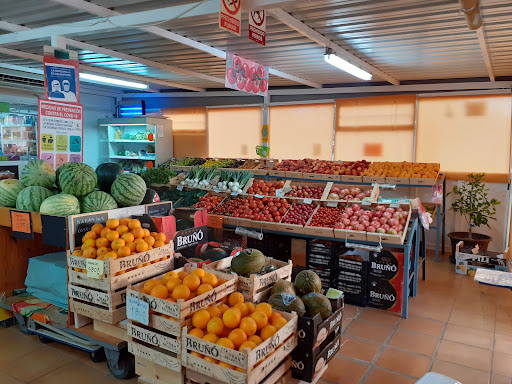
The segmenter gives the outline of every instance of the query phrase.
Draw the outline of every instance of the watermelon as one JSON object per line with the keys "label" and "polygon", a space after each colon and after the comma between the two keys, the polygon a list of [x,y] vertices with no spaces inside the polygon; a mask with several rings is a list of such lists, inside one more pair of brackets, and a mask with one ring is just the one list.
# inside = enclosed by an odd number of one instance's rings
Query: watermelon
{"label": "watermelon", "polygon": [[116,201],[108,193],[100,191],[94,191],[83,198],[81,206],[82,207],[81,211],[84,213],[109,210],[118,208]]}
{"label": "watermelon", "polygon": [[160,199],[158,193],[152,189],[148,188],[147,187],[146,193],[143,199],[142,204],[148,204],[160,202]]}
{"label": "watermelon", "polygon": [[58,188],[60,188],[58,180],[59,178],[60,173],[66,169],[68,167],[75,163],[71,163],[67,162],[69,163],[64,163],[56,169],[56,181],[55,183]]}
{"label": "watermelon", "polygon": [[220,248],[213,248],[208,250],[207,250],[202,257],[203,257],[203,260],[210,260],[213,262],[220,260],[224,258],[228,257],[228,254],[224,249]]}
{"label": "watermelon", "polygon": [[70,163],[59,174],[59,178],[58,182],[60,187],[65,194],[70,194],[76,197],[83,197],[93,191],[97,182],[97,177],[95,171],[88,165],[81,163]]}
{"label": "watermelon", "polygon": [[124,174],[124,170],[119,164],[115,163],[104,163],[99,165],[96,169],[97,179],[97,187],[102,191],[109,193],[111,192],[111,187],[115,179],[120,175]]}
{"label": "watermelon", "polygon": [[56,175],[55,171],[51,165],[47,162],[43,160],[33,160],[26,164],[21,173],[21,179],[22,183],[26,186],[39,186],[47,188],[53,186],[56,180]]}
{"label": "watermelon", "polygon": [[58,216],[68,216],[78,214],[80,213],[80,204],[78,199],[74,196],[69,194],[62,193],[57,195],[52,196],[43,201],[40,207],[40,211],[42,214],[46,214]]}
{"label": "watermelon", "polygon": [[317,274],[311,271],[307,270],[302,270],[304,271],[299,272],[296,277],[294,282],[296,290],[303,295],[312,292],[320,293],[322,288],[321,280]]}
{"label": "watermelon", "polygon": [[43,201],[52,196],[52,192],[46,188],[37,186],[30,186],[23,189],[19,194],[16,200],[16,208],[22,210],[38,212]]}
{"label": "watermelon", "polygon": [[262,269],[265,265],[266,259],[262,252],[256,249],[251,249],[249,248],[244,250],[238,255],[233,258],[231,264],[231,270],[241,276],[248,277],[252,274],[260,273]]}
{"label": "watermelon", "polygon": [[0,181],[0,206],[5,207],[16,207],[16,200],[19,194],[24,187],[22,182],[16,179],[6,179]]}
{"label": "watermelon", "polygon": [[139,176],[132,173],[124,174],[116,178],[111,187],[111,196],[115,199],[119,206],[135,206],[141,203],[146,193],[146,182]]}
{"label": "watermelon", "polygon": [[306,308],[306,312],[308,317],[313,317],[318,313],[324,321],[326,319],[332,315],[332,307],[331,303],[328,298],[324,295],[319,293],[312,292],[305,295],[301,298]]}

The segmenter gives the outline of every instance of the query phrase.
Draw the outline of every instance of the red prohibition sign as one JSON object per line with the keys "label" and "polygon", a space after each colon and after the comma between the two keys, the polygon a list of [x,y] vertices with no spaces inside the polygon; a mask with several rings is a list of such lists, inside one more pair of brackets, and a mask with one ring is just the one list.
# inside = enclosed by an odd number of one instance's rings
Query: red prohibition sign
{"label": "red prohibition sign", "polygon": [[[223,4],[224,4],[226,10],[232,15],[234,15],[238,13],[239,12],[241,3],[240,0],[223,0]],[[231,9],[234,7],[234,10]]]}
{"label": "red prohibition sign", "polygon": [[[251,17],[253,21],[257,26],[261,26],[263,23],[265,19],[265,12],[264,10],[260,10],[258,11],[252,11],[251,13]],[[256,15],[256,19],[255,17]]]}

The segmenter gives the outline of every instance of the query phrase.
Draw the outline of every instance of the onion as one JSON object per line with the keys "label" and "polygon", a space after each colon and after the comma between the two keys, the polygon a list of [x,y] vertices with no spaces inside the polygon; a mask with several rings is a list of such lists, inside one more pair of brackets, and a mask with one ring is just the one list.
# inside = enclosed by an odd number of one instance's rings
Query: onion
{"label": "onion", "polygon": [[356,187],[350,189],[350,194],[355,196],[356,195],[360,193],[361,193],[361,189]]}
{"label": "onion", "polygon": [[349,189],[344,189],[341,191],[341,195],[346,196],[346,195],[350,195],[351,194]]}
{"label": "onion", "polygon": [[328,199],[337,200],[339,200],[339,195],[335,193],[331,193],[328,195]]}

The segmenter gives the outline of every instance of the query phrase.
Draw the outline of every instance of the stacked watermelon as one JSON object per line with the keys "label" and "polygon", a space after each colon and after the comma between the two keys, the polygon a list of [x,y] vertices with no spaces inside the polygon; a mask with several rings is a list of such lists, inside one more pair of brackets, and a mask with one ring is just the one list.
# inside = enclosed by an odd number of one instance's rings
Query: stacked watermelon
{"label": "stacked watermelon", "polygon": [[[9,207],[30,211],[39,211],[46,214],[63,216],[115,209],[119,206],[132,206],[141,204],[146,194],[146,184],[140,176],[133,174],[124,174],[122,169],[118,164],[112,163],[101,164],[96,171],[88,165],[81,163],[64,163],[56,172],[50,164],[42,160],[33,160],[26,165],[21,174],[21,181],[11,179],[0,181],[0,206]],[[96,190],[97,186],[101,191]]]}

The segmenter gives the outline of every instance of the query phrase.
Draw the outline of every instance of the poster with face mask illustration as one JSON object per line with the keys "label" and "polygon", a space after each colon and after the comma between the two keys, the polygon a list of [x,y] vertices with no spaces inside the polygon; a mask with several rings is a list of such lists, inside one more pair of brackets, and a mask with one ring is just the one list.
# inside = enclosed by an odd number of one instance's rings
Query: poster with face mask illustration
{"label": "poster with face mask illustration", "polygon": [[51,55],[44,55],[44,64],[46,92],[46,98],[50,100],[68,103],[80,103],[79,86],[79,77],[78,60],[70,59],[65,60],[56,58]]}

